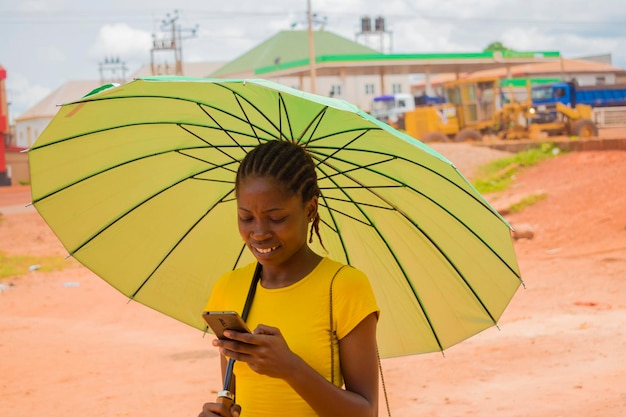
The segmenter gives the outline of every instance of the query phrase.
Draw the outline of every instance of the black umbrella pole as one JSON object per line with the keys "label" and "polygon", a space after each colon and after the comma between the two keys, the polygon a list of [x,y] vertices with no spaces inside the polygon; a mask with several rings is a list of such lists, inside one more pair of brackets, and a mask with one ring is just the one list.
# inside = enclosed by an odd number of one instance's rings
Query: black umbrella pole
{"label": "black umbrella pole", "polygon": [[224,405],[226,409],[230,409],[234,402],[234,394],[232,388],[233,371],[235,360],[229,357],[224,377],[223,390],[218,393],[218,397],[216,402]]}

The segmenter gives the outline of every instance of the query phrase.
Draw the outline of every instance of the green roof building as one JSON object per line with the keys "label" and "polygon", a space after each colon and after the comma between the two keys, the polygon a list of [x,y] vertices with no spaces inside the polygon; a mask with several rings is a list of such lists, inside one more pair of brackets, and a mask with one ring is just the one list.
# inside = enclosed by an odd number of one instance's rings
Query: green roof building
{"label": "green roof building", "polygon": [[210,74],[213,78],[265,78],[302,90],[344,99],[351,102],[369,112],[374,96],[383,94],[406,93],[411,92],[411,74],[425,74],[427,79],[431,74],[448,73],[459,74],[493,68],[532,62],[552,62],[561,58],[559,52],[503,52],[493,51],[470,53],[384,54],[369,47],[327,31],[311,31],[315,54],[315,61],[312,66],[309,59],[309,31],[293,30],[280,32]]}

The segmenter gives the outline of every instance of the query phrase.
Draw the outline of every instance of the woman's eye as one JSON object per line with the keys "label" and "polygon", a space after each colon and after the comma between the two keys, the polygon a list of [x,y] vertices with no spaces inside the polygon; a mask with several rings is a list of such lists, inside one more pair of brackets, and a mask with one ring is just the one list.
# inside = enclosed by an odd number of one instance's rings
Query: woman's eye
{"label": "woman's eye", "polygon": [[240,215],[239,219],[240,221],[245,223],[250,222],[254,219],[251,217],[241,217]]}
{"label": "woman's eye", "polygon": [[271,218],[270,221],[274,223],[280,223],[284,222],[287,218],[287,216],[283,216],[285,217],[275,218]]}

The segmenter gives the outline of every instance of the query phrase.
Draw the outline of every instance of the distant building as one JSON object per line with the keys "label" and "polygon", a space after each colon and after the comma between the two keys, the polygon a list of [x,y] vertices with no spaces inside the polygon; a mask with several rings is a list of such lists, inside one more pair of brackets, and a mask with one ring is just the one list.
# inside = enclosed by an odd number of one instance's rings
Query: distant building
{"label": "distant building", "polygon": [[[293,30],[280,32],[212,73],[210,77],[225,78],[264,78],[298,89],[311,92],[313,83],[317,94],[344,99],[356,105],[365,111],[370,111],[373,98],[382,94],[409,93],[411,86],[410,74],[427,74],[426,81],[433,74],[449,72],[461,73],[509,65],[533,62],[550,62],[559,60],[560,55],[557,51],[527,52],[429,53],[425,54],[385,54],[327,31],[313,31],[313,40],[315,51],[315,62],[312,67],[309,61],[309,40],[308,31]],[[312,82],[314,72],[316,79]]]}
{"label": "distant building", "polygon": [[16,125],[14,142],[12,145],[18,148],[25,149],[31,147],[34,142],[55,115],[61,105],[81,98],[93,90],[101,85],[101,81],[89,80],[81,81],[70,81],[58,88],[42,100],[15,119],[15,125]]}
{"label": "distant building", "polygon": [[[554,62],[532,63],[491,69],[461,74],[450,73],[433,76],[430,80],[431,95],[443,95],[443,84],[458,78],[465,79],[488,77],[494,77],[514,79],[519,78],[558,78],[564,81],[573,81],[582,86],[588,86],[606,84],[619,84],[626,83],[626,70],[606,63],[600,60],[567,59],[563,58]],[[414,95],[419,96],[425,93],[428,87],[424,79],[411,84],[411,91]]]}
{"label": "distant building", "polygon": [[[293,88],[309,92],[314,84],[317,94],[346,100],[369,112],[375,95],[411,92],[412,84],[411,74],[425,74],[426,83],[437,78],[440,73],[451,73],[456,77],[466,73],[498,67],[539,62],[548,64],[560,62],[560,54],[556,51],[503,53],[497,52],[405,54],[385,54],[367,46],[326,31],[312,31],[316,63],[309,63],[309,31],[291,30],[280,32],[228,63],[216,62],[205,62],[183,63],[182,70],[184,76],[222,78],[265,78]],[[56,113],[59,105],[78,99],[101,85],[100,81],[71,81],[60,87],[15,120],[16,125],[13,146],[17,149],[26,149],[30,147]],[[131,75],[131,79],[154,75],[151,65],[147,64]],[[174,68],[156,67],[158,75],[174,74]],[[14,181],[28,181],[28,170],[15,175]]]}

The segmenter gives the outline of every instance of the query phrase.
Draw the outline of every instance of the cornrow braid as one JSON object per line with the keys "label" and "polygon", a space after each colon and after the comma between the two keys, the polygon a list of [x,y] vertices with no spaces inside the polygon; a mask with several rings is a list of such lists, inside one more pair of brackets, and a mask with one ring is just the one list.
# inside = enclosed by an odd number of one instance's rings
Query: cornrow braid
{"label": "cornrow braid", "polygon": [[[240,164],[236,176],[235,189],[238,190],[239,186],[243,180],[249,177],[266,177],[274,179],[284,185],[287,191],[293,195],[300,195],[303,203],[309,201],[312,197],[320,195],[314,161],[304,147],[288,141],[272,140],[257,146],[246,155]],[[316,211],[310,231],[309,244],[313,239],[313,231],[317,236],[323,248],[324,246],[319,231],[320,216]]]}

